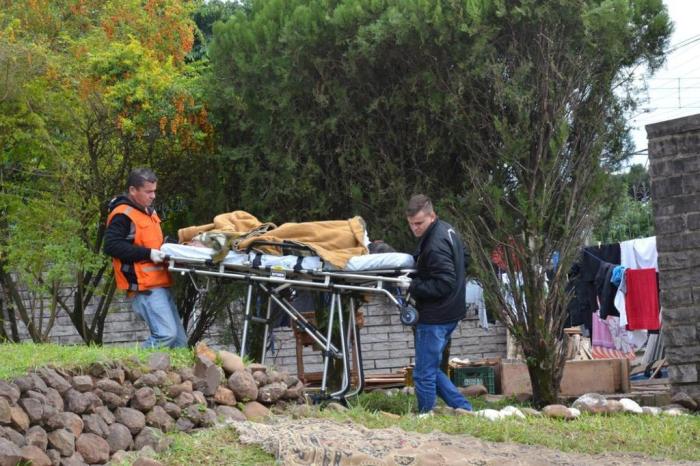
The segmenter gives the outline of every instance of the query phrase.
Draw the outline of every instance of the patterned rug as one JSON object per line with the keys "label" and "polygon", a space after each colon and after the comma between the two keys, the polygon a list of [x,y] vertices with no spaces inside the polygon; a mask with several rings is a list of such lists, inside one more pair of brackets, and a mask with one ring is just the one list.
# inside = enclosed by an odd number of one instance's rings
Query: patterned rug
{"label": "patterned rug", "polygon": [[591,354],[593,359],[627,359],[634,360],[636,356],[634,350],[626,353],[620,350],[602,347],[600,346],[592,346]]}
{"label": "patterned rug", "polygon": [[397,428],[381,429],[369,429],[349,421],[341,423],[330,420],[315,418],[293,419],[279,417],[271,420],[269,424],[246,422],[231,424],[238,432],[241,443],[259,445],[266,451],[274,455],[280,464],[295,466],[307,465],[360,466],[389,466],[404,465],[419,466],[466,465],[495,466],[518,465],[599,465],[603,464],[628,465],[692,464],[653,460],[640,456],[615,454],[589,455],[562,452],[538,446],[483,441],[468,435],[452,435],[434,432],[425,434],[405,431]]}

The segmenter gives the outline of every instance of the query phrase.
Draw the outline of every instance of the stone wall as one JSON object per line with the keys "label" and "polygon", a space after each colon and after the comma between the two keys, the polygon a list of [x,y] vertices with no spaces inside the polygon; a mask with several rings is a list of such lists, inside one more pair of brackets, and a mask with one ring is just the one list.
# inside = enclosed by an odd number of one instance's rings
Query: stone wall
{"label": "stone wall", "polygon": [[[0,380],[0,465],[31,464],[44,466],[55,465],[122,464],[130,459],[128,451],[138,451],[144,454],[150,449],[161,453],[173,441],[163,433],[173,431],[190,432],[195,429],[226,425],[231,422],[263,419],[271,415],[272,410],[280,410],[304,403],[304,385],[295,376],[271,370],[259,364],[245,365],[239,356],[222,351],[217,355],[199,355],[194,366],[172,369],[168,353],[152,353],[147,365],[130,362],[99,362],[76,369],[42,367],[9,381]],[[213,361],[221,360],[221,368]],[[144,463],[138,460],[134,464]]]}
{"label": "stone wall", "polygon": [[700,340],[699,336],[700,330],[700,114],[646,126],[648,142],[653,205],[659,258],[661,300],[664,343],[673,393],[683,392],[700,402]]}

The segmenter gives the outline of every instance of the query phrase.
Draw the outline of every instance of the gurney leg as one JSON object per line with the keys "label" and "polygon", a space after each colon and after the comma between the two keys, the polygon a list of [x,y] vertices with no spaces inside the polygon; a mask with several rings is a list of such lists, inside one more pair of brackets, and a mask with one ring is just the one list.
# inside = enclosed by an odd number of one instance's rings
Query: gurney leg
{"label": "gurney leg", "polygon": [[243,331],[242,341],[240,350],[240,354],[241,358],[244,358],[246,351],[246,345],[249,327],[249,323],[251,316],[251,303],[252,297],[253,283],[251,282],[248,286],[245,311]]}
{"label": "gurney leg", "polygon": [[357,367],[357,385],[353,391],[346,393],[345,397],[353,396],[356,395],[362,391],[364,387],[364,374],[363,365],[360,348],[359,333],[357,326],[355,313],[356,311],[354,298],[351,297],[350,302],[350,312],[348,322],[348,342],[352,341],[352,357],[354,365]]}
{"label": "gurney leg", "polygon": [[326,340],[326,344],[324,348],[324,364],[322,378],[321,390],[320,392],[322,397],[324,397],[326,392],[328,369],[331,355],[330,350],[332,334],[336,305],[337,294],[333,294],[331,298],[331,304],[329,312],[329,319]]}
{"label": "gurney leg", "polygon": [[[292,318],[308,335],[312,337],[317,344],[322,347],[326,347],[327,341],[317,328],[309,323],[298,310],[285,299],[280,299],[266,287],[263,285],[259,285],[265,292],[269,294],[270,298],[284,310],[290,318]],[[331,342],[330,349],[333,353],[337,353],[338,350]]]}
{"label": "gurney leg", "polygon": [[341,353],[343,364],[343,379],[340,390],[331,394],[332,398],[343,397],[346,392],[348,391],[350,383],[350,375],[348,353],[348,342],[346,336],[346,329],[344,328],[343,315],[343,310],[341,297],[339,293],[335,293],[337,302],[338,322],[340,337]]}
{"label": "gurney leg", "polygon": [[267,349],[268,338],[271,313],[272,304],[272,300],[268,296],[268,302],[265,321],[263,343],[261,359],[261,364],[265,364]]}

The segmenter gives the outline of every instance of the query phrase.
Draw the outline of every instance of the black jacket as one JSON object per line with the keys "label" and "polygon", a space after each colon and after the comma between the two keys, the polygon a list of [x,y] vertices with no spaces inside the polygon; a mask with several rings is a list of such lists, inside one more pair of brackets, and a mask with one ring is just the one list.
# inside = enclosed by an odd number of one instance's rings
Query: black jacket
{"label": "black jacket", "polygon": [[430,324],[437,324],[454,322],[464,318],[466,314],[465,291],[465,270],[468,263],[468,255],[459,235],[448,223],[437,219],[428,229],[421,238],[414,256],[416,261],[416,273],[412,280],[409,290],[416,301],[416,307],[419,312],[419,323]]}
{"label": "black jacket", "polygon": [[[123,214],[117,214],[112,219],[105,232],[104,245],[104,252],[108,255],[120,259],[123,265],[122,269],[130,284],[136,284],[137,280],[133,268],[128,265],[137,262],[150,260],[150,249],[142,246],[137,246],[133,244],[135,233],[135,226],[128,216]],[[142,208],[131,202],[129,198],[123,194],[115,198],[109,203],[108,211],[111,213],[113,209],[122,204],[126,204],[148,214]]]}

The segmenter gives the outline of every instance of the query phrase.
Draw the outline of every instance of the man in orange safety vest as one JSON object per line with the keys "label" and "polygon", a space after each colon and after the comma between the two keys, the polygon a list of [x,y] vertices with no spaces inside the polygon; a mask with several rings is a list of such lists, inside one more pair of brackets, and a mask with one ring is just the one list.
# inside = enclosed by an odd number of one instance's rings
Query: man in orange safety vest
{"label": "man in orange safety vest", "polygon": [[130,173],[127,183],[127,192],[114,198],[110,203],[105,235],[104,252],[112,257],[117,288],[125,291],[134,311],[147,323],[151,336],[141,345],[146,348],[161,347],[183,347],[187,345],[187,337],[180,317],[169,289],[172,280],[164,262],[165,254],[159,250],[163,242],[163,235],[160,224],[160,219],[152,206],[156,196],[157,178],[152,170],[145,168],[138,168]]}

